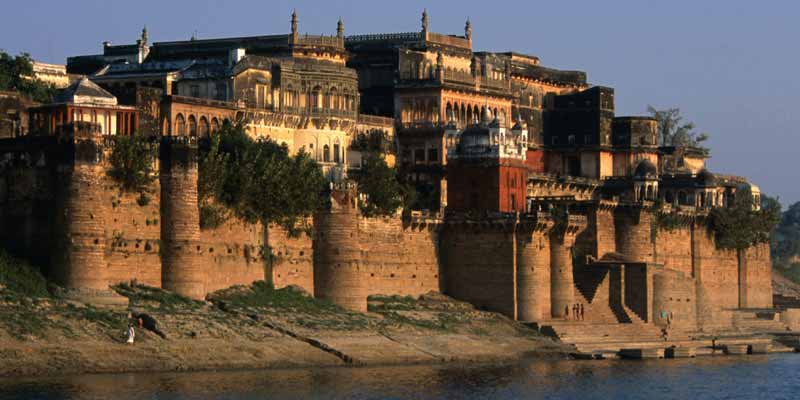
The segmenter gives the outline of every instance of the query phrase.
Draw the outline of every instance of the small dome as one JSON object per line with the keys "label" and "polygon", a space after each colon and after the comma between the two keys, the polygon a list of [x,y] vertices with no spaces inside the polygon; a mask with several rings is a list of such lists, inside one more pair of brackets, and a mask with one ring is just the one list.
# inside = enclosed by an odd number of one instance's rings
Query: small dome
{"label": "small dome", "polygon": [[520,131],[526,128],[523,122],[517,121],[513,127],[512,128],[513,131]]}
{"label": "small dome", "polygon": [[654,178],[657,177],[657,169],[655,165],[648,159],[644,159],[640,161],[635,170],[634,176],[639,177],[650,177]]}
{"label": "small dome", "polygon": [[702,169],[696,176],[697,182],[700,186],[709,187],[713,187],[717,186],[717,180],[715,175],[706,169]]}
{"label": "small dome", "polygon": [[489,127],[493,128],[497,128],[501,127],[501,122],[499,119],[495,117],[491,122],[489,125]]}
{"label": "small dome", "polygon": [[491,122],[493,118],[491,112],[488,107],[487,107],[483,109],[483,113],[482,115],[481,122],[487,124]]}
{"label": "small dome", "polygon": [[480,146],[490,146],[490,134],[488,129],[478,126],[473,126],[468,128],[461,134],[461,138],[459,142],[459,148],[468,148]]}

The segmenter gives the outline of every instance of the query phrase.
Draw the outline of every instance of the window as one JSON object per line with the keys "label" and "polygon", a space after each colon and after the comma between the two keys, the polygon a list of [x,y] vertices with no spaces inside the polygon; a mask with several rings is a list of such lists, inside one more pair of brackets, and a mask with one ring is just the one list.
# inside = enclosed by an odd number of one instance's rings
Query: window
{"label": "window", "polygon": [[588,145],[592,144],[592,135],[588,134],[587,134],[585,135],[584,136],[584,144]]}
{"label": "window", "polygon": [[176,118],[176,132],[178,136],[185,136],[186,134],[186,124],[184,116],[182,114],[178,114]]}
{"label": "window", "polygon": [[190,88],[190,96],[193,97],[200,97],[200,89],[199,85],[191,85]]}
{"label": "window", "polygon": [[216,99],[222,101],[228,100],[227,99],[227,87],[225,83],[217,83],[215,89]]}
{"label": "window", "polygon": [[568,138],[568,144],[570,145],[574,145],[575,143],[575,135],[569,135]]}
{"label": "window", "polygon": [[425,150],[423,149],[418,149],[414,150],[414,163],[416,164],[420,164],[425,162]]}
{"label": "window", "polygon": [[323,162],[330,162],[330,148],[326,143],[323,148]]}
{"label": "window", "polygon": [[557,136],[553,136],[551,139],[552,145],[557,145],[558,143],[558,138]]}
{"label": "window", "polygon": [[197,122],[194,116],[192,114],[189,118],[189,136],[194,137],[198,136],[197,135],[197,129],[198,127]]}
{"label": "window", "polygon": [[434,163],[438,163],[439,162],[438,155],[438,150],[434,148],[428,150],[428,162]]}
{"label": "window", "polygon": [[338,143],[333,145],[333,159],[335,163],[339,163],[340,161],[340,146]]}

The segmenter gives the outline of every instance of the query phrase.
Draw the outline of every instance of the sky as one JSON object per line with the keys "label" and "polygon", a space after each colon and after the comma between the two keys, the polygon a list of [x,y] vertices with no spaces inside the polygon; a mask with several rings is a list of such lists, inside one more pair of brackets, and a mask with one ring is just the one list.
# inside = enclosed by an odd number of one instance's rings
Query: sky
{"label": "sky", "polygon": [[0,49],[14,54],[24,51],[43,62],[64,63],[67,56],[99,53],[105,40],[118,44],[133,43],[146,24],[151,42],[189,39],[194,33],[200,39],[247,35],[289,33],[291,9],[297,9],[300,33],[335,34],[337,18],[342,17],[346,34],[419,31],[422,8],[429,10],[431,32],[462,34],[467,16],[473,24],[473,50],[505,51],[509,50],[536,55],[546,67],[586,71],[591,84],[614,87],[617,115],[645,115],[647,105],[663,108],[680,107],[686,119],[694,122],[700,131],[709,133],[712,158],[707,162],[711,171],[746,176],[770,196],[779,196],[784,206],[800,200],[800,160],[800,79],[797,72],[800,61],[800,1],[663,1],[504,1],[500,0],[420,1],[301,1],[267,0],[248,1],[178,0],[81,0],[59,1],[26,0],[10,2],[3,7],[5,16],[0,27]]}

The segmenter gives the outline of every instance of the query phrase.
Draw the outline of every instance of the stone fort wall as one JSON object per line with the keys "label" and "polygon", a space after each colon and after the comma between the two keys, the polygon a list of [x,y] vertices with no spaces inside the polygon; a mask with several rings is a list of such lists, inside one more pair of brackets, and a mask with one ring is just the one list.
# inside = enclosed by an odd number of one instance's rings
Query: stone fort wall
{"label": "stone fort wall", "polygon": [[[448,216],[446,220],[421,216],[366,218],[359,213],[357,196],[348,191],[334,192],[331,211],[315,214],[313,233],[288,234],[284,229],[232,220],[213,230],[200,230],[196,194],[197,167],[192,145],[185,143],[162,143],[154,160],[160,175],[150,188],[146,205],[137,200],[138,194],[121,193],[118,184],[107,176],[108,145],[102,138],[84,137],[67,142],[39,143],[6,157],[0,177],[0,223],[4,228],[0,235],[3,246],[47,268],[47,273],[66,288],[106,289],[111,284],[133,280],[198,298],[219,289],[270,277],[277,287],[295,285],[351,309],[366,310],[366,297],[372,294],[416,296],[434,290],[525,321],[545,320],[564,313],[562,309],[576,302],[588,302],[594,319],[602,322],[626,312],[648,321],[663,323],[661,311],[673,312],[673,323],[710,327],[727,326],[733,308],[771,308],[771,264],[767,244],[740,252],[718,249],[701,218],[670,231],[660,229],[653,235],[653,213],[642,207],[592,206],[566,225],[578,227],[565,234],[552,234],[553,221],[545,212],[531,217],[508,214],[470,218]],[[624,259],[625,269],[599,273],[594,261],[612,253]]]}

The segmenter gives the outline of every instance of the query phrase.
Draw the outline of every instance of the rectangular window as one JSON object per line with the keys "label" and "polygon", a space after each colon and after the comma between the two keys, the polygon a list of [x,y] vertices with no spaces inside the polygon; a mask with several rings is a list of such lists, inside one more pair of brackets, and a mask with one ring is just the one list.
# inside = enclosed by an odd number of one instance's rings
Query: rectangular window
{"label": "rectangular window", "polygon": [[437,163],[439,162],[438,155],[438,150],[434,148],[428,150],[428,162],[433,163]]}
{"label": "rectangular window", "polygon": [[553,136],[551,139],[552,145],[557,145],[558,143],[558,138],[557,136]]}
{"label": "rectangular window", "polygon": [[190,96],[193,97],[200,97],[200,89],[199,85],[191,85],[190,88]]}
{"label": "rectangular window", "polygon": [[425,162],[425,150],[423,149],[416,149],[414,152],[414,163],[417,164],[421,164]]}
{"label": "rectangular window", "polygon": [[225,83],[218,83],[217,82],[215,92],[216,90],[216,100],[225,101],[227,100],[227,87]]}

